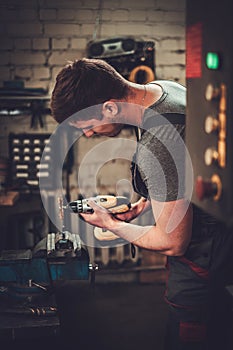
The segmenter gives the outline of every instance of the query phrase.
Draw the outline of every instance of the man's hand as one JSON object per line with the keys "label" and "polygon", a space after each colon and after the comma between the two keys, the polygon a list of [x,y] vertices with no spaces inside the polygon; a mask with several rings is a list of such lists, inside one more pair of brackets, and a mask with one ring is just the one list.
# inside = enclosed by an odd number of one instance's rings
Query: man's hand
{"label": "man's hand", "polygon": [[82,219],[86,222],[94,226],[104,228],[111,224],[115,221],[119,221],[115,218],[114,217],[115,215],[111,213],[109,209],[104,208],[96,203],[93,198],[92,200],[91,197],[88,201],[88,205],[95,211],[92,213],[81,213],[79,214]]}
{"label": "man's hand", "polygon": [[151,206],[150,201],[142,197],[136,202],[132,204],[131,203],[131,208],[126,212],[125,213],[117,214],[113,215],[116,216],[114,217],[122,221],[129,222],[136,218],[141,214],[150,209]]}

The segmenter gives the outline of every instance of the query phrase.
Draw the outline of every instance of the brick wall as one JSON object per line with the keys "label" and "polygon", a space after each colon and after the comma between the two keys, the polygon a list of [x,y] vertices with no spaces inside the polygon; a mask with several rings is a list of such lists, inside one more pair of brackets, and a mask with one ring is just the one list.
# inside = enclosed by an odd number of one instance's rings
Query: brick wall
{"label": "brick wall", "polygon": [[[89,0],[1,0],[1,18],[0,29],[1,33],[0,56],[0,81],[12,79],[23,79],[28,87],[43,87],[51,90],[54,84],[55,77],[59,69],[69,60],[84,56],[87,42],[91,40],[96,33],[97,39],[125,35],[132,35],[147,40],[154,40],[156,44],[156,72],[158,78],[174,79],[184,83],[185,79],[184,71],[185,57],[184,29],[185,15],[185,0],[125,0],[101,0],[101,10],[99,10],[99,1]],[[99,26],[95,24],[98,16],[100,20]]]}

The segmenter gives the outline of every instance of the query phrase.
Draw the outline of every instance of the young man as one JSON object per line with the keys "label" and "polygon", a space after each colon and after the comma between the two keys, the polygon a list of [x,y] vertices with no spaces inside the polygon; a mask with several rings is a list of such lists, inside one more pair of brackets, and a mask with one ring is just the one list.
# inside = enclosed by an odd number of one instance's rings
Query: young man
{"label": "young man", "polygon": [[[170,315],[165,345],[167,349],[212,349],[221,346],[222,337],[226,337],[231,326],[230,313],[222,309],[227,307],[224,287],[227,282],[230,252],[233,247],[232,236],[223,225],[190,203],[185,196],[185,147],[183,142],[185,125],[186,91],[184,87],[177,83],[169,81],[156,81],[145,85],[141,85],[127,81],[108,64],[101,60],[83,58],[69,64],[58,74],[51,101],[52,114],[58,123],[68,120],[69,124],[81,130],[88,138],[95,134],[113,137],[119,134],[125,124],[139,128],[137,150],[132,168],[134,190],[143,197],[125,214],[113,215],[90,199],[89,205],[94,209],[94,214],[80,214],[85,221],[95,226],[104,228],[139,247],[156,251],[168,256],[168,266],[169,270],[166,297],[170,311]],[[151,206],[155,224],[150,226],[140,226],[129,223]],[[220,309],[224,318],[219,322],[213,318]]]}

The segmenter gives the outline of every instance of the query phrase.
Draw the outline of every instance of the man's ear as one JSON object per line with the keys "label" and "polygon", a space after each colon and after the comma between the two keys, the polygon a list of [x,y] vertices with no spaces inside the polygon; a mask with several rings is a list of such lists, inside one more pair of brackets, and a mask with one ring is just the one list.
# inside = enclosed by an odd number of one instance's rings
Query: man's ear
{"label": "man's ear", "polygon": [[115,117],[118,113],[119,112],[117,104],[114,102],[109,100],[109,101],[104,102],[102,111],[103,113],[106,118],[111,118]]}

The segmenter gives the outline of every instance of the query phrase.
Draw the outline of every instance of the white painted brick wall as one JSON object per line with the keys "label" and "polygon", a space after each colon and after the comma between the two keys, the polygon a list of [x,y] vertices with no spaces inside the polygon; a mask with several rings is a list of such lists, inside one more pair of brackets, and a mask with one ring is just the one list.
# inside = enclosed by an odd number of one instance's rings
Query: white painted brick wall
{"label": "white painted brick wall", "polygon": [[81,38],[81,37],[79,38],[75,38],[71,39],[71,49],[74,49],[83,50],[84,53],[86,48],[87,42],[88,41],[84,38]]}
{"label": "white painted brick wall", "polygon": [[27,81],[31,79],[32,75],[32,68],[19,67],[19,66],[15,68],[15,76],[19,79],[26,81],[25,80]]}
{"label": "white painted brick wall", "polygon": [[33,38],[32,44],[32,48],[36,50],[49,50],[49,39],[47,38],[35,38],[34,40]]}
{"label": "white painted brick wall", "polygon": [[[146,1],[138,0],[133,0],[135,1],[127,0],[120,0],[119,3],[119,7],[121,8],[138,9],[143,9],[147,8],[147,9],[156,7],[155,6],[156,2],[155,0],[144,0]],[[107,5],[108,1],[106,0],[105,2]]]}
{"label": "white painted brick wall", "polygon": [[20,20],[24,22],[27,21],[33,21],[37,19],[37,10],[35,9],[19,9],[18,14],[19,21]]}
{"label": "white painted brick wall", "polygon": [[3,66],[1,67],[0,68],[0,74],[1,78],[4,82],[4,80],[9,80],[10,78],[10,71],[9,67],[5,67]]}
{"label": "white painted brick wall", "polygon": [[6,2],[5,5],[6,6],[2,6],[1,11],[1,21],[5,22],[10,21],[16,21],[18,18],[18,12],[16,8],[12,7],[13,8],[9,7],[8,9]]}
{"label": "white painted brick wall", "polygon": [[70,9],[63,9],[59,10],[58,8],[57,13],[57,19],[58,21],[62,20],[60,21],[74,20],[75,18],[75,11],[74,11]]}
{"label": "white painted brick wall", "polygon": [[34,52],[32,51],[28,52],[24,52],[18,51],[18,53],[17,54],[13,53],[10,54],[10,62],[7,62],[16,66],[23,65],[32,65],[32,66],[36,65],[40,66],[45,64],[46,60],[46,57],[44,53],[40,52]]}
{"label": "white painted brick wall", "polygon": [[76,37],[79,36],[80,32],[80,25],[78,24],[65,24],[67,23],[62,24],[58,23],[54,23],[50,24],[51,23],[45,23],[44,26],[44,35],[48,37],[74,37],[72,36]]}
{"label": "white painted brick wall", "polygon": [[[60,0],[62,1],[54,0],[45,0],[41,1],[43,9],[44,8],[57,8],[61,9],[66,8],[74,9],[77,8],[81,8],[85,5],[87,1],[85,0],[84,2],[81,0]],[[88,6],[86,7],[90,8],[98,6],[98,2],[95,0],[93,0],[93,4],[90,4],[89,6],[89,0],[88,2]]]}
{"label": "white painted brick wall", "polygon": [[158,65],[165,66],[165,65],[169,66],[180,65],[184,65],[185,63],[185,56],[183,53],[179,53],[170,51],[163,51],[161,50],[157,56],[157,61]]}
{"label": "white painted brick wall", "polygon": [[47,21],[52,20],[56,20],[57,16],[57,10],[55,9],[42,9],[41,11],[40,9],[39,16],[40,20]]}
{"label": "white painted brick wall", "polygon": [[139,22],[145,22],[147,19],[147,11],[146,9],[136,10],[132,9],[131,11],[131,9],[128,11],[129,15],[129,21],[132,22],[136,21]]}
{"label": "white painted brick wall", "polygon": [[114,21],[119,21],[124,22],[129,20],[129,11],[127,10],[116,10],[112,12],[111,20]]}
{"label": "white painted brick wall", "polygon": [[[41,1],[33,0],[12,1],[2,0],[1,16],[2,20],[1,27],[3,33],[0,46],[1,54],[0,62],[1,68],[10,64],[10,70],[13,75],[19,65],[27,68],[46,65],[52,72],[53,66],[62,66],[66,60],[84,56],[87,42],[93,38],[96,22],[96,17],[99,12],[99,2],[95,0],[45,0]],[[185,31],[184,27],[185,17],[185,0],[134,0],[102,0],[102,10],[100,14],[100,26],[97,30],[97,39],[125,35],[131,35],[156,42],[156,74],[158,78],[165,78],[164,73],[166,69],[173,65],[177,67],[184,66],[184,58],[180,55],[175,55],[174,51],[186,49],[181,44],[184,39]],[[181,75],[177,77],[178,70],[172,70],[177,72],[174,78],[184,82],[184,69],[179,69]],[[55,76],[51,73],[53,81],[48,81],[47,86],[52,88]],[[0,84],[8,74],[7,73],[0,77]],[[163,72],[162,76],[158,76],[158,72]],[[41,53],[47,51],[46,56]],[[32,51],[37,50],[37,55]],[[31,80],[36,79],[31,75]],[[175,62],[171,61],[174,57]]]}
{"label": "white painted brick wall", "polygon": [[185,0],[156,0],[156,8],[165,10],[169,11],[173,10],[182,11],[185,9]]}
{"label": "white painted brick wall", "polygon": [[[34,79],[35,80],[29,79],[31,80],[27,82],[26,85],[29,88],[39,88],[37,87],[47,90],[48,84],[47,80],[39,79],[38,77],[38,80]],[[30,130],[29,131],[30,133]]]}
{"label": "white painted brick wall", "polygon": [[180,50],[184,50],[185,52],[185,40],[183,39],[164,39],[160,41],[157,46],[157,52],[161,50],[174,51]]}
{"label": "white painted brick wall", "polygon": [[76,58],[81,58],[82,56],[81,52],[79,52],[76,50],[66,50],[65,52],[59,51],[54,51],[49,58],[49,65],[57,65],[62,66],[66,65],[68,61],[74,60]]}
{"label": "white painted brick wall", "polygon": [[68,48],[69,43],[69,39],[65,38],[61,38],[55,39],[57,38],[52,38],[52,50],[64,50]]}
{"label": "white painted brick wall", "polygon": [[[93,23],[95,22],[95,18],[97,13],[96,11],[92,9],[90,10],[79,9],[75,11],[75,18],[78,22],[79,23],[84,23],[90,21]],[[74,11],[73,12],[74,14]]]}
{"label": "white painted brick wall", "polygon": [[31,41],[32,43],[32,39],[26,38],[18,38],[14,39],[14,48],[17,50],[30,50],[32,46]]}
{"label": "white painted brick wall", "polygon": [[10,36],[17,37],[31,37],[40,36],[43,34],[42,31],[42,25],[39,21],[37,22],[33,21],[32,23],[23,23],[15,22],[9,23],[9,22],[6,24],[7,32]]}
{"label": "white painted brick wall", "polygon": [[[61,68],[59,67],[61,66],[54,66],[53,68],[52,66],[51,73],[51,81],[54,82],[55,82],[57,74],[58,74]],[[52,83],[52,87],[54,84],[55,83]]]}
{"label": "white painted brick wall", "polygon": [[42,80],[49,79],[50,77],[50,69],[47,67],[36,67],[38,68],[33,68],[33,76],[35,80]]}
{"label": "white painted brick wall", "polygon": [[183,38],[185,34],[185,29],[183,25],[174,24],[169,23],[157,23],[153,25],[151,25],[151,33],[152,37],[156,37],[158,41],[164,38],[175,38],[180,39],[178,38]]}
{"label": "white painted brick wall", "polygon": [[[80,26],[80,32],[81,36],[87,36],[91,37],[93,34],[95,30],[95,25],[94,23],[88,24],[89,23],[85,23],[81,25]],[[112,35],[111,33],[110,35]],[[101,27],[102,29],[102,26]]]}
{"label": "white painted brick wall", "polygon": [[10,60],[10,53],[6,51],[5,52],[3,51],[0,55],[0,66],[4,66],[3,67],[8,65]]}
{"label": "white painted brick wall", "polygon": [[0,38],[0,49],[1,51],[8,50],[12,50],[13,48],[13,39],[11,38],[7,38],[5,35],[4,37],[2,32],[2,36]]}
{"label": "white painted brick wall", "polygon": [[141,36],[151,36],[151,33],[150,26],[146,25],[142,23],[134,24],[128,24],[127,27],[127,32],[121,22],[121,25],[117,26],[116,27],[116,34],[119,35],[130,35],[135,36],[135,35],[140,37]]}

